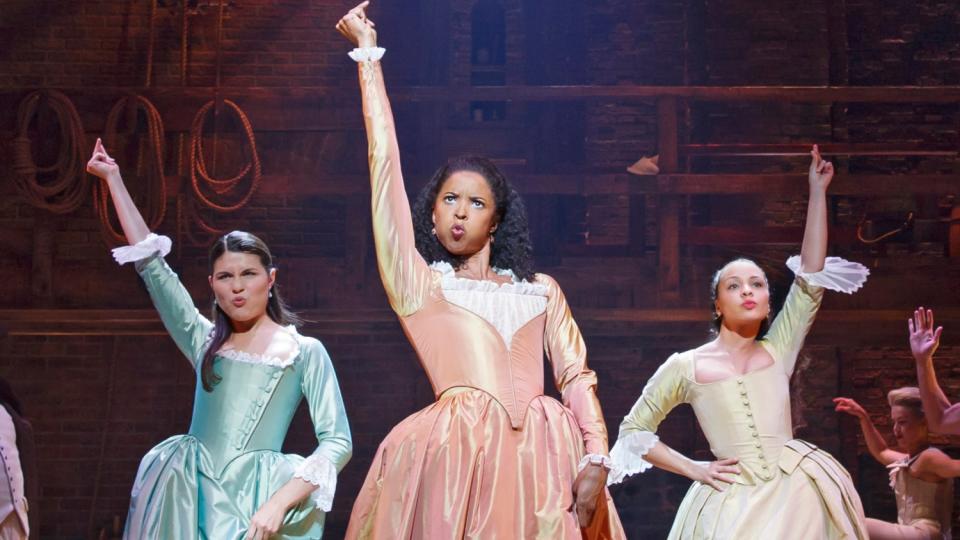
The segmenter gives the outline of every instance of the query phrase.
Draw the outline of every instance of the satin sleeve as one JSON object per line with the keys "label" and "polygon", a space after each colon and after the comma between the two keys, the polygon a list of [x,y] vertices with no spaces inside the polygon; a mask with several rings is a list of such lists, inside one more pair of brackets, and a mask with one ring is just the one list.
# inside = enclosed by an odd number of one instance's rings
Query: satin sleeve
{"label": "satin sleeve", "polygon": [[317,486],[311,496],[317,507],[324,511],[330,511],[336,486],[336,473],[342,470],[352,455],[352,439],[349,424],[336,375],[329,354],[319,341],[311,340],[310,354],[307,359],[301,384],[301,389],[306,399],[318,445],[314,451],[296,470],[294,475]]}
{"label": "satin sleeve", "polygon": [[687,401],[684,368],[681,355],[674,354],[660,366],[646,384],[640,396],[620,425],[619,437],[632,432],[644,432],[655,433],[663,419],[678,405]]}
{"label": "satin sleeve", "polygon": [[552,366],[556,385],[561,394],[563,404],[572,411],[580,428],[584,441],[586,454],[608,455],[608,436],[600,405],[596,393],[597,378],[595,372],[588,368],[586,347],[580,331],[573,317],[563,293],[556,281],[548,276],[539,273],[536,280],[546,285],[548,290],[544,344],[545,351]]}
{"label": "satin sleeve", "polygon": [[201,359],[213,325],[209,320],[202,316],[195,306],[192,299],[174,271],[170,268],[163,258],[155,254],[144,259],[138,260],[135,264],[137,271],[145,284],[154,305],[166,329],[180,350],[196,369]]}
{"label": "satin sleeve", "polygon": [[399,316],[409,316],[421,307],[431,282],[431,270],[417,250],[410,206],[405,189],[401,169],[399,151],[393,116],[386,92],[380,61],[364,61],[358,63],[365,125],[368,139],[368,157],[370,170],[372,215],[374,240],[379,272],[391,306]]}
{"label": "satin sleeve", "polygon": [[793,374],[798,354],[803,345],[804,340],[811,327],[821,303],[824,292],[824,288],[808,283],[803,277],[796,277],[789,291],[782,308],[775,318],[763,341],[774,358],[776,362],[780,364],[788,376]]}

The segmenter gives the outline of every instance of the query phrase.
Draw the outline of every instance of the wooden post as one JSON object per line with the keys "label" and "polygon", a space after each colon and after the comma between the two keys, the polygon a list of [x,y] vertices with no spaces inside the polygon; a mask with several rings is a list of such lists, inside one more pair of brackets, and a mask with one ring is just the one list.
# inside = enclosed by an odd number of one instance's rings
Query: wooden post
{"label": "wooden post", "polygon": [[[658,201],[659,244],[658,275],[660,298],[661,304],[677,301],[680,297],[679,282],[679,213],[681,209],[680,198],[674,195],[660,195]],[[657,100],[659,166],[661,174],[677,173],[678,165],[678,126],[677,99],[673,97],[664,97]]]}
{"label": "wooden post", "polygon": [[949,235],[948,233],[949,248],[948,252],[950,257],[956,258],[960,257],[960,205],[955,205],[952,209],[950,216]]}

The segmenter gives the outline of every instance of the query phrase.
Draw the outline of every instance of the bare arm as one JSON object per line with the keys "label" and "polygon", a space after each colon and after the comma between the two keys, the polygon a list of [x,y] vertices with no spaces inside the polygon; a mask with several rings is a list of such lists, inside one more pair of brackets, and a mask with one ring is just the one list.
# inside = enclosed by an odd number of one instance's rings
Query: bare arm
{"label": "bare arm", "polygon": [[854,399],[839,397],[833,400],[836,405],[835,411],[844,412],[857,418],[869,451],[876,460],[884,466],[904,458],[908,455],[890,449],[866,412]]}
{"label": "bare arm", "polygon": [[827,189],[833,177],[834,171],[833,164],[822,159],[818,148],[815,144],[811,152],[812,159],[809,170],[809,194],[804,237],[801,252],[801,263],[804,272],[811,273],[817,272],[823,269],[826,255],[828,235],[827,220],[827,200],[826,195]]}
{"label": "bare arm", "polygon": [[686,477],[692,480],[707,484],[719,491],[724,491],[723,483],[730,483],[734,480],[729,474],[739,474],[740,470],[737,464],[738,460],[733,458],[709,462],[698,462],[690,459],[661,442],[657,442],[646,455],[645,459],[654,466]]}
{"label": "bare arm", "polygon": [[932,448],[925,450],[917,461],[917,472],[922,473],[932,474],[944,479],[950,479],[960,477],[960,460],[953,459],[938,449]]}
{"label": "bare arm", "polygon": [[130,245],[134,245],[146,238],[150,231],[142,216],[134,203],[127,190],[120,174],[119,168],[114,160],[107,153],[100,139],[98,137],[92,156],[87,165],[87,172],[101,178],[107,185],[127,241]]}
{"label": "bare arm", "polygon": [[960,434],[960,404],[951,404],[938,382],[933,363],[933,356],[938,347],[943,327],[934,327],[934,311],[920,307],[915,311],[912,319],[908,320],[911,350],[915,360],[919,385],[924,412],[931,430],[949,434]]}

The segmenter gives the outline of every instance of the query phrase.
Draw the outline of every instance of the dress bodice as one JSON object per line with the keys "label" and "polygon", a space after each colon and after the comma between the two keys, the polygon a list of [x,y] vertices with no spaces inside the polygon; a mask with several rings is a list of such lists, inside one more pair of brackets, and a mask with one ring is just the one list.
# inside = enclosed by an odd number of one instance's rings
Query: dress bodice
{"label": "dress bodice", "polygon": [[[792,438],[792,428],[788,376],[774,364],[746,374],[706,384],[696,383],[692,378],[689,383],[689,401],[708,441],[712,452],[718,459],[737,458],[741,473],[739,481],[751,483],[757,480],[769,480],[774,475],[784,444]],[[693,362],[689,366],[692,376]]]}
{"label": "dress bodice", "polygon": [[937,482],[931,482],[913,476],[910,471],[910,467],[921,454],[889,464],[891,484],[895,494],[898,512],[898,522],[906,526],[922,521],[939,529],[941,538],[951,538],[951,515],[953,504],[953,479],[948,479]]}
{"label": "dress bodice", "polygon": [[449,265],[439,265],[433,286],[421,309],[407,317],[401,318],[401,322],[417,352],[437,396],[454,387],[468,387],[482,390],[492,395],[507,411],[514,429],[522,425],[527,406],[533,398],[543,394],[543,340],[546,321],[547,285],[522,282],[501,284],[455,278]]}

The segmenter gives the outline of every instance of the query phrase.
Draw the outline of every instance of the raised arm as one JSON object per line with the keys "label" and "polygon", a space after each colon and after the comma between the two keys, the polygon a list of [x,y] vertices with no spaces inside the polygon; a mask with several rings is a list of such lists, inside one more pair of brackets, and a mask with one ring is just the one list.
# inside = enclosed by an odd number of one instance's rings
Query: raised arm
{"label": "raised arm", "polygon": [[952,404],[939,385],[933,363],[933,356],[939,345],[943,327],[934,327],[934,311],[920,307],[914,313],[913,319],[908,320],[909,335],[911,350],[915,360],[920,391],[924,411],[930,430],[946,434],[960,434],[960,403]]}
{"label": "raised arm", "polygon": [[801,263],[803,271],[809,273],[818,272],[823,269],[826,256],[827,244],[827,203],[826,192],[834,174],[833,164],[822,159],[818,148],[815,144],[811,152],[811,163],[809,169],[809,191],[805,230],[801,253]]}
{"label": "raised arm", "polygon": [[869,451],[874,458],[882,465],[886,465],[907,457],[907,454],[895,451],[889,448],[867,413],[854,399],[842,397],[833,398],[836,412],[845,412],[858,419],[863,434]]}
{"label": "raised arm", "polygon": [[406,316],[418,311],[431,281],[431,271],[417,250],[410,206],[404,186],[400,163],[400,157],[393,116],[387,95],[379,59],[384,53],[383,49],[377,48],[376,33],[373,22],[366,17],[365,9],[370,2],[363,2],[343,17],[337,25],[337,30],[358,47],[350,55],[358,62],[365,126],[367,132],[372,204],[373,231],[379,271],[391,306],[398,315]]}
{"label": "raised arm", "polygon": [[122,229],[129,245],[135,245],[147,238],[151,231],[149,229],[132,199],[123,181],[116,161],[108,155],[99,137],[95,144],[93,154],[87,165],[87,172],[101,178],[107,186],[114,204]]}
{"label": "raised arm", "polygon": [[129,194],[121,177],[118,165],[107,153],[99,138],[87,167],[87,171],[103,180],[107,185],[126,238],[130,246],[114,249],[114,256],[120,263],[135,262],[137,270],[146,285],[152,300],[166,328],[181,351],[195,367],[200,360],[206,340],[213,325],[198,312],[190,296],[176,275],[161,257],[169,252],[170,242],[168,238],[157,236],[151,233]]}

